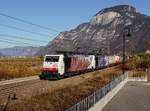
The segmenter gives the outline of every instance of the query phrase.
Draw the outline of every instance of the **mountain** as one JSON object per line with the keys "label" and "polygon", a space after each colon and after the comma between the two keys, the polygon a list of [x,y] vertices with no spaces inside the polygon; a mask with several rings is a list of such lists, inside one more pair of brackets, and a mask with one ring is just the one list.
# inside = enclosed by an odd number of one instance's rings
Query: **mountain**
{"label": "mountain", "polygon": [[0,52],[0,56],[3,56],[2,52],[1,54]]}
{"label": "mountain", "polygon": [[133,7],[128,5],[118,5],[120,6],[109,7],[111,8],[106,8],[100,11],[92,17],[90,21],[86,23],[83,23],[76,27],[76,28],[69,31],[62,32],[55,38],[46,46],[40,50],[37,54],[40,55],[54,53],[57,51],[68,51],[83,52],[87,53],[92,52],[97,52],[107,54],[121,53],[122,49],[122,40],[123,32],[125,28],[125,27],[129,27],[132,35],[131,37],[126,37],[126,49],[128,53],[142,52],[150,48],[150,18],[149,16],[142,14],[136,11],[136,8]]}
{"label": "mountain", "polygon": [[6,48],[0,49],[0,53],[5,56],[31,56],[36,54],[42,47],[36,47],[28,46],[26,47],[17,46],[10,48]]}

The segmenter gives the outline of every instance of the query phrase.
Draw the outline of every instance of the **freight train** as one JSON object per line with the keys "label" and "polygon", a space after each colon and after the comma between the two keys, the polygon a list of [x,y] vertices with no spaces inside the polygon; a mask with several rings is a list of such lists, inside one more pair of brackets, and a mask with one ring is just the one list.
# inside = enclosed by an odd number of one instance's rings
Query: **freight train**
{"label": "freight train", "polygon": [[54,55],[45,55],[44,60],[43,66],[43,70],[41,75],[39,75],[40,79],[50,79],[55,78],[60,79],[62,77],[66,77],[79,74],[84,73],[88,71],[92,71],[97,69],[101,69],[102,68],[107,67],[113,64],[119,64],[121,61],[121,57],[119,56],[114,55],[114,56],[97,55],[87,54],[89,55],[81,54],[58,54]]}

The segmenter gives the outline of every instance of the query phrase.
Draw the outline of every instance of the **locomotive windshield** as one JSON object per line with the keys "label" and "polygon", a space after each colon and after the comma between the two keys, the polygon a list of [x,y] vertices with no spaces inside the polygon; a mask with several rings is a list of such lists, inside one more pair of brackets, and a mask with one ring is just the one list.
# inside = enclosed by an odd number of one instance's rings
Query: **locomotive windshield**
{"label": "locomotive windshield", "polygon": [[59,60],[59,56],[46,56],[46,57],[45,61],[48,62],[58,62]]}

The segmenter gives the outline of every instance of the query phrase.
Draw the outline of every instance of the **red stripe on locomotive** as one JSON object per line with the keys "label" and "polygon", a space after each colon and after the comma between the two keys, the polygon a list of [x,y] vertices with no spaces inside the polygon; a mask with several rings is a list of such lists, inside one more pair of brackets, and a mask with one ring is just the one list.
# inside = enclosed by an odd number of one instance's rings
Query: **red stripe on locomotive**
{"label": "red stripe on locomotive", "polygon": [[43,68],[43,71],[46,72],[57,72],[58,70],[58,68],[54,68],[56,67],[52,68]]}

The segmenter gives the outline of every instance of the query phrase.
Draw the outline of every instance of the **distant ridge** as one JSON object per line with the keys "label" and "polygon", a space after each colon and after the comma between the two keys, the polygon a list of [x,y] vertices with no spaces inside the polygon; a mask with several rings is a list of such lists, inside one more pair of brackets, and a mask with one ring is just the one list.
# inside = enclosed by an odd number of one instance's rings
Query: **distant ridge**
{"label": "distant ridge", "polygon": [[0,52],[0,56],[3,56],[2,52],[1,54]]}
{"label": "distant ridge", "polygon": [[28,46],[26,47],[17,46],[10,48],[6,48],[0,49],[0,55],[9,56],[32,56],[36,54],[42,47],[36,47]]}

